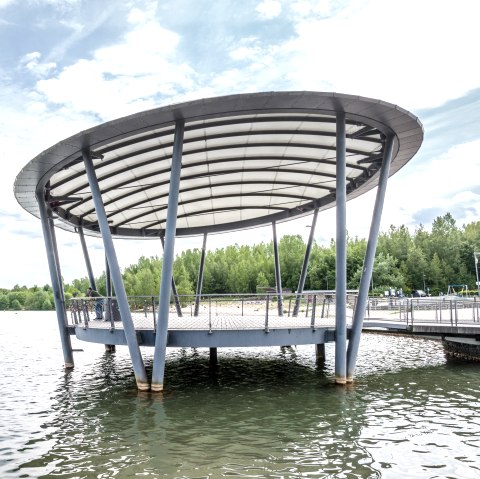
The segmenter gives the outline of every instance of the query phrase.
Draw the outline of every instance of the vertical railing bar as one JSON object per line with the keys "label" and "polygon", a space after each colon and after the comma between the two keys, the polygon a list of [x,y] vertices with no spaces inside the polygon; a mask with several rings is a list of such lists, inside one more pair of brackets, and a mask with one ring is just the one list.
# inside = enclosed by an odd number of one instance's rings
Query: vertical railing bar
{"label": "vertical railing bar", "polygon": [[311,327],[314,331],[315,325],[316,311],[317,295],[313,295],[312,308],[311,323]]}
{"label": "vertical railing bar", "polygon": [[157,326],[156,321],[156,316],[155,318],[156,313],[155,308],[155,297],[153,296],[151,296],[152,311],[153,319],[153,328],[156,333]]}
{"label": "vertical railing bar", "polygon": [[267,294],[266,297],[266,304],[265,321],[265,332],[268,333],[269,331],[268,325],[269,313],[269,294]]}
{"label": "vertical railing bar", "polygon": [[212,334],[212,328],[211,311],[211,296],[209,296],[209,334]]}

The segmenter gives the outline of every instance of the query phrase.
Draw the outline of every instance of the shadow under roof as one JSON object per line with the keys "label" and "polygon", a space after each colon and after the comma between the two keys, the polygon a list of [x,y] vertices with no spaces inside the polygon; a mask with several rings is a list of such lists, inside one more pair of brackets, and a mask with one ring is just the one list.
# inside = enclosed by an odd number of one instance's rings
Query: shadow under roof
{"label": "shadow under roof", "polygon": [[119,237],[159,237],[165,232],[175,121],[182,118],[185,122],[177,227],[177,236],[184,236],[241,229],[292,219],[309,213],[314,209],[323,210],[335,206],[336,160],[336,113],[344,111],[346,118],[346,154],[347,200],[358,196],[377,186],[386,137],[392,135],[396,138],[390,173],[394,174],[416,154],[423,139],[423,129],[418,119],[410,113],[394,105],[377,100],[344,94],[311,92],[265,92],[204,99],[158,108],[105,123],[61,141],[31,160],[17,176],[14,187],[15,196],[24,209],[39,217],[36,195],[43,195],[59,220],[55,226],[72,231],[80,225],[86,234],[101,236],[82,157],[82,150],[87,149],[99,157],[93,160],[112,235]]}

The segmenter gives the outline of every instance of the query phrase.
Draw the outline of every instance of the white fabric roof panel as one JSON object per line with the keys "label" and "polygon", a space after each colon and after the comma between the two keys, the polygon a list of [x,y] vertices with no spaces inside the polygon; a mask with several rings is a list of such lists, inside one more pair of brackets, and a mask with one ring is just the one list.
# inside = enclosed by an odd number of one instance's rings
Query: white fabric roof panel
{"label": "white fabric roof panel", "polygon": [[164,233],[170,184],[170,173],[176,119],[185,121],[177,228],[178,236],[239,229],[286,220],[309,213],[316,208],[322,210],[335,206],[336,144],[336,114],[344,111],[346,119],[347,198],[353,198],[377,186],[386,136],[395,138],[391,175],[413,157],[423,141],[423,129],[417,118],[396,106],[377,100],[341,94],[312,92],[269,92],[264,93],[226,96],[183,103],[144,112],[103,124],[60,142],[31,160],[16,178],[14,189],[18,201],[28,211],[39,217],[35,195],[45,198],[48,206],[60,220],[56,225],[68,230],[81,226],[86,234],[99,235],[99,229],[82,158],[82,150],[103,158],[93,160],[112,234],[119,237],[158,236]]}

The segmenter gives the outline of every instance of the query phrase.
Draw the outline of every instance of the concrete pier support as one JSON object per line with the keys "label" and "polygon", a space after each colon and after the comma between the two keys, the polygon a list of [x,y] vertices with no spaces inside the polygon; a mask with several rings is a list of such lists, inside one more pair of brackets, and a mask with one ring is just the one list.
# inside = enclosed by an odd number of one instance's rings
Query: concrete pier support
{"label": "concrete pier support", "polygon": [[51,216],[46,204],[43,191],[37,191],[36,198],[39,206],[39,210],[45,244],[54,299],[57,319],[61,341],[65,368],[73,368],[74,364],[73,353],[70,336],[67,329],[67,320],[59,260],[58,259],[58,252],[56,246],[55,233]]}
{"label": "concrete pier support", "polygon": [[368,292],[372,274],[379,231],[387,185],[393,152],[393,137],[389,137],[386,141],[384,149],[384,156],[377,192],[366,251],[360,283],[358,297],[354,313],[352,328],[347,351],[347,382],[352,382],[355,369],[363,324],[368,297]]}
{"label": "concrete pier support", "polygon": [[336,309],[335,332],[335,382],[338,384],[346,384],[346,356],[347,340],[346,317],[346,237],[347,235],[346,224],[346,133],[345,114],[342,112],[337,112],[336,121],[336,149],[337,153],[336,162],[336,284]]}
{"label": "concrete pier support", "polygon": [[159,297],[159,303],[157,327],[155,342],[152,376],[151,390],[155,392],[159,392],[163,391],[167,339],[168,338],[169,305],[173,271],[173,266],[175,239],[181,173],[181,169],[184,129],[184,120],[177,120],[175,126],[175,130],[168,200],[168,206],[165,230],[165,238],[164,255],[162,267],[162,273]]}
{"label": "concrete pier support", "polygon": [[126,339],[129,350],[138,389],[143,390],[149,390],[149,384],[142,356],[140,350],[135,329],[131,315],[130,309],[117,258],[109,225],[99,187],[92,158],[90,151],[83,150],[82,153],[89,185],[91,190],[92,197],[103,242],[111,273],[113,286],[115,290]]}
{"label": "concrete pier support", "polygon": [[315,351],[316,361],[319,362],[324,362],[326,358],[325,351],[325,344],[323,343],[321,344],[316,344],[315,347]]}

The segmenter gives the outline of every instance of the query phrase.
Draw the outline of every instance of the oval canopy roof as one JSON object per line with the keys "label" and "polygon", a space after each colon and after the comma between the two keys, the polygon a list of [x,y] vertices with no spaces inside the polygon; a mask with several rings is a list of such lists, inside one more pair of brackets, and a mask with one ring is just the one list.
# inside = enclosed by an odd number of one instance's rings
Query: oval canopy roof
{"label": "oval canopy roof", "polygon": [[16,177],[14,192],[21,206],[39,218],[36,196],[44,198],[59,220],[56,225],[70,231],[81,226],[86,234],[100,235],[81,150],[90,150],[112,234],[118,237],[157,237],[163,235],[166,221],[175,121],[182,118],[185,122],[177,226],[177,236],[234,230],[286,220],[307,214],[316,208],[322,210],[335,206],[336,166],[336,113],[344,111],[346,119],[346,154],[347,198],[351,199],[377,186],[386,137],[392,135],[395,139],[390,175],[397,171],[416,154],[423,140],[423,128],[416,117],[397,106],[377,100],[344,94],[311,92],[268,92],[226,96],[177,104],[136,114],[103,124],[59,142],[30,161]]}

